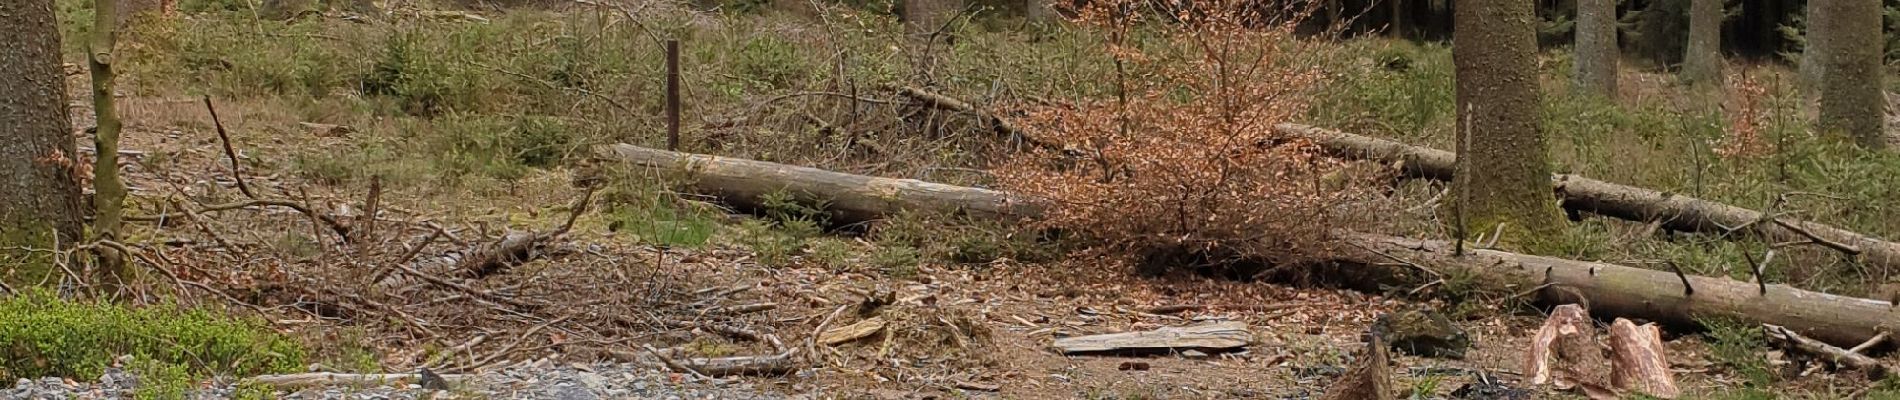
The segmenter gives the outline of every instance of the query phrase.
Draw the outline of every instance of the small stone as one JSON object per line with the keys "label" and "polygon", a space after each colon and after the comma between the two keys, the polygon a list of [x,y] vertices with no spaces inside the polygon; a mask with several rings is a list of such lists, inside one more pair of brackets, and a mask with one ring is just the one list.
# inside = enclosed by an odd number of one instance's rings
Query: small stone
{"label": "small stone", "polygon": [[1442,314],[1427,310],[1405,310],[1382,315],[1374,326],[1382,330],[1392,349],[1402,353],[1425,357],[1463,359],[1470,342],[1467,333]]}
{"label": "small stone", "polygon": [[1189,349],[1181,352],[1181,356],[1188,358],[1205,358],[1209,356],[1209,354],[1199,351],[1200,350]]}

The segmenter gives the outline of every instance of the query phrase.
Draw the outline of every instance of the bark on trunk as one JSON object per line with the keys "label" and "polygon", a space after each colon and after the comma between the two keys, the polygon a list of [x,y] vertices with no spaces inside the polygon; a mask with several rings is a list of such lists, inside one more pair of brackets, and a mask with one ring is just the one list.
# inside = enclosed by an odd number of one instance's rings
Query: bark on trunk
{"label": "bark on trunk", "polygon": [[[1698,318],[1727,317],[1782,326],[1829,343],[1851,347],[1883,331],[1900,330],[1900,309],[1887,302],[1825,294],[1777,284],[1762,285],[1723,278],[1689,276],[1612,264],[1560,259],[1481,249],[1454,256],[1452,243],[1340,231],[1334,238],[1364,250],[1338,253],[1334,261],[1364,269],[1384,269],[1394,276],[1408,275],[1414,266],[1392,263],[1394,258],[1441,272],[1463,271],[1493,288],[1535,289],[1536,298],[1548,304],[1583,303],[1601,317],[1625,316],[1674,325],[1696,326]],[[626,162],[668,173],[690,173],[700,177],[691,189],[737,204],[755,204],[760,194],[781,190],[834,199],[826,205],[833,213],[862,220],[875,218],[906,209],[960,212],[980,216],[1007,218],[1036,217],[1042,209],[1007,192],[906,180],[869,177],[766,162],[661,151],[621,144],[606,146],[599,153],[609,161]]]}
{"label": "bark on trunk", "polygon": [[1721,28],[1723,16],[1722,0],[1692,0],[1690,12],[1690,27],[1681,76],[1686,83],[1701,85],[1720,83],[1722,78],[1722,58],[1720,52]]}
{"label": "bark on trunk", "polygon": [[1466,45],[1454,46],[1460,165],[1454,183],[1456,198],[1453,206],[1460,232],[1490,231],[1502,223],[1510,238],[1534,241],[1554,233],[1561,217],[1547,195],[1549,170],[1546,139],[1540,127],[1537,66],[1533,53],[1537,50],[1532,2],[1513,0],[1477,0],[1460,3],[1454,15],[1454,42]]}
{"label": "bark on trunk", "polygon": [[1884,123],[1886,101],[1882,83],[1882,59],[1884,38],[1882,34],[1882,4],[1880,0],[1833,0],[1820,3],[1827,21],[1818,21],[1828,26],[1821,50],[1824,54],[1818,126],[1821,132],[1846,135],[1865,148],[1883,148],[1887,145]]}
{"label": "bark on trunk", "polygon": [[1804,39],[1802,52],[1798,67],[1799,82],[1805,99],[1812,100],[1817,99],[1822,87],[1826,54],[1822,50],[1829,34],[1825,32],[1828,27],[1824,22],[1827,8],[1821,6],[1821,1],[1809,1],[1806,6]]}
{"label": "bark on trunk", "polygon": [[1576,31],[1574,84],[1581,92],[1613,99],[1617,93],[1617,71],[1619,59],[1617,35],[1616,0],[1578,0]]}
{"label": "bark on trunk", "polygon": [[664,151],[622,144],[602,146],[600,153],[604,158],[666,173],[686,173],[694,190],[718,197],[731,205],[745,209],[760,209],[762,196],[782,191],[805,201],[827,201],[831,210],[830,223],[845,224],[875,220],[905,209],[934,212],[959,213],[986,218],[1037,214],[1034,204],[997,191],[932,183],[909,179],[894,179],[865,176],[751,160]]}
{"label": "bark on trunk", "polygon": [[[1649,189],[1606,182],[1579,176],[1558,174],[1551,177],[1553,188],[1564,208],[1640,222],[1660,221],[1662,227],[1677,231],[1711,233],[1743,232],[1776,243],[1808,242],[1836,250],[1869,264],[1887,267],[1900,267],[1900,244],[1832,226],[1785,217],[1765,221],[1763,212],[1722,203]],[[1310,138],[1331,154],[1342,157],[1400,163],[1402,173],[1411,177],[1438,180],[1451,180],[1456,159],[1450,152],[1380,139],[1294,124],[1282,124],[1275,127],[1279,132]]]}
{"label": "bark on trunk", "polygon": [[[50,249],[56,246],[67,247],[82,239],[80,192],[78,180],[79,161],[68,115],[65,76],[61,63],[59,38],[52,0],[0,1],[0,88],[7,88],[0,92],[0,247]],[[0,260],[38,265],[44,261],[27,258],[27,253],[12,250],[0,250]]]}
{"label": "bark on trunk", "polygon": [[907,32],[920,38],[926,37],[944,28],[947,23],[961,11],[964,5],[963,0],[904,0],[902,4],[902,15]]}
{"label": "bark on trunk", "polygon": [[1813,292],[1778,284],[1761,285],[1724,278],[1678,275],[1668,272],[1603,263],[1569,260],[1491,250],[1469,250],[1465,256],[1454,256],[1452,243],[1366,234],[1345,234],[1342,239],[1374,251],[1340,254],[1340,261],[1365,265],[1390,264],[1393,256],[1439,270],[1461,269],[1497,280],[1492,284],[1537,289],[1539,299],[1550,304],[1583,303],[1601,317],[1620,316],[1645,319],[1673,326],[1698,326],[1698,318],[1725,317],[1784,326],[1809,336],[1836,345],[1852,346],[1883,332],[1900,328],[1900,310],[1887,302]]}

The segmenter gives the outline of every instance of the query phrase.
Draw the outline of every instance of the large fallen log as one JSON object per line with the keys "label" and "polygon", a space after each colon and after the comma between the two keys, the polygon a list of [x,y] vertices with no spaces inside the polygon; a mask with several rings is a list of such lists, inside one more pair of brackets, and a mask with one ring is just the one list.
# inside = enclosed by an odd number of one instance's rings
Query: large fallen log
{"label": "large fallen log", "polygon": [[926,182],[910,179],[893,179],[847,174],[811,168],[743,159],[673,152],[621,144],[602,146],[598,152],[603,158],[640,167],[688,175],[689,184],[694,191],[713,196],[736,207],[758,210],[763,208],[763,196],[783,191],[804,200],[825,200],[832,223],[852,223],[878,219],[906,209],[993,218],[1037,213],[1033,204],[996,191]]}
{"label": "large fallen log", "polygon": [[[1828,225],[1768,214],[1738,206],[1660,191],[1606,182],[1574,175],[1555,174],[1552,181],[1564,208],[1634,221],[1660,223],[1663,228],[1680,231],[1724,234],[1734,232],[1747,233],[1775,243],[1813,243],[1856,257],[1869,264],[1890,267],[1900,267],[1900,244]],[[1407,177],[1447,181],[1455,174],[1455,156],[1452,152],[1297,124],[1278,124],[1275,131],[1312,139],[1327,152],[1339,157],[1397,163]]]}
{"label": "large fallen log", "polygon": [[[1527,290],[1547,304],[1587,303],[1593,314],[1603,318],[1622,316],[1680,326],[1696,326],[1700,318],[1725,317],[1784,326],[1799,333],[1840,346],[1853,346],[1883,331],[1900,330],[1900,310],[1886,302],[1807,291],[1780,284],[1759,284],[1723,278],[1689,276],[1612,264],[1560,259],[1481,249],[1455,255],[1452,243],[1340,231],[1334,239],[1362,250],[1339,252],[1333,261],[1366,269],[1390,269],[1395,276],[1404,276],[1417,267],[1440,271],[1462,270],[1497,289]],[[834,213],[868,220],[904,209],[949,211],[1004,218],[1034,217],[1042,210],[1025,198],[994,190],[862,176],[757,161],[669,152],[614,144],[600,153],[604,157],[673,172],[693,171],[701,177],[691,188],[736,203],[754,202],[759,195],[778,190],[806,193],[817,199],[830,199],[826,206]]]}
{"label": "large fallen log", "polygon": [[1340,239],[1365,250],[1338,253],[1337,260],[1362,265],[1390,264],[1395,259],[1440,270],[1463,269],[1493,281],[1493,285],[1533,289],[1548,304],[1584,303],[1599,319],[1620,316],[1653,321],[1674,326],[1697,326],[1703,318],[1723,317],[1783,326],[1829,343],[1851,347],[1882,332],[1900,330],[1900,310],[1887,302],[1808,291],[1781,284],[1762,285],[1725,278],[1694,276],[1606,263],[1588,262],[1481,249],[1469,250],[1458,256],[1451,242],[1413,239],[1342,231]]}

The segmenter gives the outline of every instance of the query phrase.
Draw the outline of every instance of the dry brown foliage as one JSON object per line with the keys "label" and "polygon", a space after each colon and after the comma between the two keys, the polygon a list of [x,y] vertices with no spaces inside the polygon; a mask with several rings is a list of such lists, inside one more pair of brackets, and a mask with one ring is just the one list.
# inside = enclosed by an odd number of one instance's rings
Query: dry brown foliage
{"label": "dry brown foliage", "polygon": [[[1117,58],[1119,76],[1110,77],[1120,90],[1114,98],[1055,105],[1033,103],[1018,110],[1023,125],[1048,141],[1065,144],[1070,150],[1020,153],[998,167],[999,181],[1011,190],[1038,196],[1055,205],[1041,223],[1108,243],[1110,248],[1150,257],[1149,261],[1179,265],[1182,254],[1203,265],[1228,264],[1237,260],[1294,263],[1327,250],[1328,230],[1335,228],[1339,210],[1366,187],[1338,161],[1322,157],[1311,142],[1273,132],[1272,124],[1292,121],[1307,112],[1309,93],[1323,80],[1323,73],[1301,61],[1321,50],[1292,36],[1292,20],[1263,20],[1253,4],[1236,0],[1197,2],[1192,10],[1170,10],[1169,23],[1140,25],[1144,19],[1134,1],[1094,2],[1079,19],[1105,31],[1111,42],[1102,50]],[[1137,30],[1160,38],[1134,45],[1126,40]]]}
{"label": "dry brown foliage", "polygon": [[1767,88],[1744,71],[1731,77],[1730,109],[1727,116],[1728,124],[1725,134],[1714,151],[1723,158],[1734,158],[1749,159],[1762,157],[1769,154],[1771,148],[1761,133],[1767,122],[1767,108],[1761,101],[1767,97]]}

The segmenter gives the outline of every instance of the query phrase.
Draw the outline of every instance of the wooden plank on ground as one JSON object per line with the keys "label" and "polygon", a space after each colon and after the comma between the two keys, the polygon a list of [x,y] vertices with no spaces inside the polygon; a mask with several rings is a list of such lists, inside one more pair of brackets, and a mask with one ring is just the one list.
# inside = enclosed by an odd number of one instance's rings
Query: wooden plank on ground
{"label": "wooden plank on ground", "polygon": [[1150,352],[1193,349],[1206,350],[1230,350],[1244,347],[1252,342],[1253,336],[1246,323],[1237,321],[1225,321],[1181,327],[1165,327],[1149,331],[1129,332],[1062,338],[1055,340],[1053,347],[1063,354],[1106,352]]}

